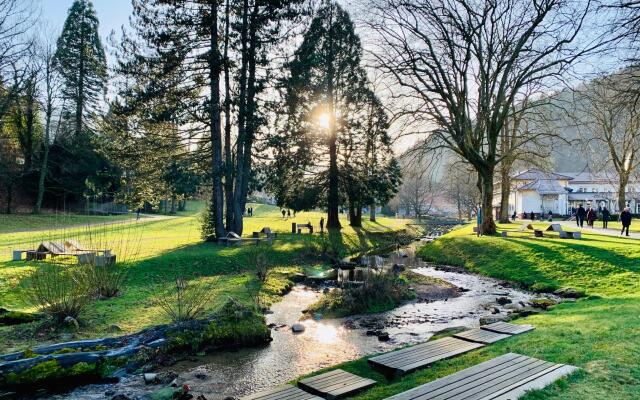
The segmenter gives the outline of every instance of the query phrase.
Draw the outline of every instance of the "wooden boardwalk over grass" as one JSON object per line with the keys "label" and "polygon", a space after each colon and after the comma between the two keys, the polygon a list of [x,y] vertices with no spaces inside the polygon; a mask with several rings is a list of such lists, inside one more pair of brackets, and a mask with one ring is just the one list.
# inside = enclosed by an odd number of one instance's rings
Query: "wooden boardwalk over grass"
{"label": "wooden boardwalk over grass", "polygon": [[509,353],[458,372],[391,397],[387,400],[514,400],[520,397],[530,390],[541,389],[558,379],[576,371],[577,367],[561,364],[557,364],[513,353]]}
{"label": "wooden boardwalk over grass", "polygon": [[327,399],[338,399],[346,397],[367,389],[376,384],[376,381],[355,375],[340,369],[338,369],[322,374],[304,379],[298,382],[299,387],[311,393],[319,395]]}
{"label": "wooden boardwalk over grass", "polygon": [[240,398],[242,400],[320,400],[321,398],[311,394],[291,385],[286,385],[270,389],[248,396]]}
{"label": "wooden boardwalk over grass", "polygon": [[464,340],[478,343],[489,344],[494,343],[500,340],[505,339],[511,336],[511,335],[499,333],[477,328],[466,331],[461,332],[453,335],[453,337]]}
{"label": "wooden boardwalk over grass", "polygon": [[449,358],[484,346],[484,344],[471,342],[460,339],[449,337],[444,338],[380,355],[369,359],[368,363],[388,374],[399,376],[429,365],[437,361]]}

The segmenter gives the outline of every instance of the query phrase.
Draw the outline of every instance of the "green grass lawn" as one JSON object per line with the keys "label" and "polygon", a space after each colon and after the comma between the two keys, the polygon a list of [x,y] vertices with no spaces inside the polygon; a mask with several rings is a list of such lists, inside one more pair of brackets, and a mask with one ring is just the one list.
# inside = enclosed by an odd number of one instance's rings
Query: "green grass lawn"
{"label": "green grass lawn", "polygon": [[61,213],[55,214],[41,214],[37,215],[27,214],[0,214],[0,233],[41,230],[41,229],[50,227],[61,228],[86,224],[97,224],[120,221],[131,219],[136,217],[135,213],[105,216],[88,215]]}
{"label": "green grass lawn", "polygon": [[640,399],[640,251],[640,242],[631,240],[600,235],[585,234],[583,240],[561,240],[554,233],[545,238],[533,238],[531,234],[517,234],[518,224],[508,224],[499,227],[511,231],[511,237],[476,237],[469,226],[454,231],[421,249],[420,254],[429,260],[439,263],[463,266],[474,272],[517,282],[527,286],[540,282],[557,287],[572,287],[586,291],[589,297],[573,302],[566,302],[556,306],[549,312],[521,319],[516,322],[536,325],[533,332],[510,338],[465,355],[437,363],[428,369],[415,372],[395,381],[389,381],[369,368],[365,358],[339,366],[349,371],[372,378],[384,383],[353,398],[371,400],[384,398],[508,352],[515,352],[555,362],[579,366],[582,371],[543,390],[529,393],[525,399]]}
{"label": "green grass lawn", "polygon": [[[168,322],[161,310],[151,300],[159,289],[178,276],[206,281],[216,279],[216,294],[208,308],[214,310],[230,297],[248,302],[259,293],[267,301],[273,301],[282,287],[283,281],[273,278],[263,285],[257,278],[250,260],[251,245],[228,247],[200,241],[200,210],[202,204],[190,204],[189,210],[171,218],[125,221],[115,224],[38,230],[0,234],[0,306],[12,310],[33,311],[34,307],[27,299],[24,292],[30,272],[37,268],[65,268],[63,266],[46,262],[11,262],[11,250],[32,248],[42,241],[66,238],[73,238],[92,248],[111,248],[126,265],[128,275],[122,295],[111,299],[94,301],[82,317],[79,337],[108,336],[110,325],[116,324],[127,334],[148,326]],[[255,217],[245,218],[245,235],[250,236],[252,232],[267,226],[279,233],[270,258],[277,271],[290,272],[303,268],[320,269],[318,258],[321,235],[291,235],[291,222],[312,222],[316,227],[323,214],[318,212],[299,213],[296,218],[283,218],[276,207],[255,204]],[[345,254],[378,244],[383,244],[389,232],[403,229],[407,220],[380,218],[377,222],[364,221],[363,229],[353,229],[343,220],[344,228],[337,239]],[[0,327],[0,352],[37,345],[49,337],[35,337],[26,327]]]}

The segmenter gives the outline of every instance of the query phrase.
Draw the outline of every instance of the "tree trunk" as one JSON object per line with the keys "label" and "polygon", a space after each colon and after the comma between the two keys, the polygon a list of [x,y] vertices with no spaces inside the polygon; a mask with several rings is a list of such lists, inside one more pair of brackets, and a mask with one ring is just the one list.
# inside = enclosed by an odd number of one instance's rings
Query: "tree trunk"
{"label": "tree trunk", "polygon": [[38,185],[38,189],[36,201],[33,211],[34,214],[39,214],[41,210],[45,188],[45,180],[48,169],[49,146],[50,134],[51,116],[52,112],[50,107],[48,104],[45,119],[45,135],[43,145],[43,156],[40,171]]}
{"label": "tree trunk", "polygon": [[[256,78],[257,48],[258,44],[256,20],[258,13],[258,2],[256,1],[253,6],[249,24],[248,72],[246,110],[247,114],[245,122],[246,124],[242,165],[242,172],[243,178],[241,188],[236,187],[236,191],[240,191],[239,201],[242,210],[246,209],[246,205],[250,180],[252,172],[252,148],[257,128],[256,109]],[[234,217],[234,225],[236,228],[236,233],[240,234],[244,231],[243,222],[244,212],[238,221]]]}
{"label": "tree trunk", "polygon": [[209,111],[210,123],[210,137],[212,148],[212,169],[211,167],[213,191],[212,192],[212,220],[215,236],[219,238],[225,235],[223,220],[223,205],[222,168],[221,131],[220,116],[220,83],[221,63],[218,45],[218,22],[217,1],[211,1],[211,10],[210,43],[211,48],[209,59],[210,99]]}
{"label": "tree trunk", "polygon": [[349,222],[350,226],[355,227],[361,227],[362,225],[361,215],[362,216],[361,208],[356,202],[350,201],[349,202]]}
{"label": "tree trunk", "polygon": [[225,157],[225,224],[227,230],[231,230],[233,226],[233,182],[234,178],[233,173],[233,164],[231,144],[231,104],[230,81],[229,59],[228,55],[230,22],[230,9],[229,0],[225,1],[225,25],[224,48],[224,65],[225,97],[224,107],[225,117],[225,145],[224,149]]}
{"label": "tree trunk", "polygon": [[626,189],[628,182],[629,178],[629,174],[624,172],[619,174],[618,197],[618,204],[619,212],[622,212],[623,209],[626,208]]}
{"label": "tree trunk", "polygon": [[[85,33],[81,28],[80,36],[81,40],[80,41],[81,56],[79,61],[78,72],[78,90],[76,99],[75,124],[75,134],[77,138],[82,133],[82,125],[84,106],[84,91],[85,69]],[[85,27],[84,18],[84,12],[83,14],[81,23],[81,27]]]}
{"label": "tree trunk", "polygon": [[481,232],[482,234],[489,235],[495,234],[497,229],[493,216],[493,171],[478,171],[479,177],[480,177],[479,181],[481,188],[481,203],[482,209]]}
{"label": "tree trunk", "polygon": [[376,220],[376,207],[375,203],[374,203],[370,205],[370,221],[375,222]]}
{"label": "tree trunk", "polygon": [[10,182],[5,185],[7,195],[6,204],[6,211],[5,209],[6,214],[11,214],[11,209],[13,197],[13,184]]}
{"label": "tree trunk", "polygon": [[236,143],[235,178],[235,190],[233,194],[233,231],[239,234],[242,234],[236,230],[242,229],[242,220],[244,212],[244,206],[242,203],[242,189],[245,177],[244,174],[244,145],[246,134],[247,106],[247,90],[248,56],[247,42],[248,40],[248,21],[249,5],[248,0],[243,0],[242,16],[241,35],[240,39],[241,43],[241,66],[239,76],[238,118],[237,125],[238,131]]}
{"label": "tree trunk", "polygon": [[[339,175],[337,161],[337,134],[335,124],[334,95],[334,70],[333,35],[330,31],[328,36],[329,44],[329,53],[327,61],[327,86],[328,108],[330,113],[329,130],[329,140],[328,144],[329,152],[329,156],[328,209],[327,230],[341,229],[339,218],[339,208],[340,204],[339,191]],[[332,27],[333,12],[331,12],[331,19],[327,25]]]}
{"label": "tree trunk", "polygon": [[510,186],[510,182],[509,169],[503,166],[501,169],[501,188],[500,211],[500,217],[499,219],[500,223],[509,223],[509,208]]}

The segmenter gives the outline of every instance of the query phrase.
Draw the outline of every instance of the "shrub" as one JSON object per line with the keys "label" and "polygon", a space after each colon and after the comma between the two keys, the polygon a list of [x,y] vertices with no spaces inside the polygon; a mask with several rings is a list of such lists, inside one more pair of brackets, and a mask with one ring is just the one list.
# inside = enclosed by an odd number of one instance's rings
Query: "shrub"
{"label": "shrub", "polygon": [[159,294],[153,299],[153,303],[161,308],[165,315],[170,318],[172,322],[183,322],[197,319],[203,316],[206,308],[215,293],[214,283],[199,281],[196,276],[193,280],[188,280],[182,277],[177,277],[162,289]]}
{"label": "shrub", "polygon": [[53,266],[49,266],[35,270],[32,272],[28,281],[28,288],[27,292],[32,304],[40,309],[46,314],[54,318],[55,322],[61,322],[68,316],[72,317],[77,319],[90,300],[92,292],[90,287],[87,283],[86,274],[82,268],[76,267],[64,269],[60,269]]}
{"label": "shrub", "polygon": [[87,266],[87,283],[94,292],[96,296],[103,298],[109,298],[114,297],[119,294],[127,276],[127,269],[119,265],[111,265],[101,266],[94,265],[90,266]]}
{"label": "shrub", "polygon": [[327,294],[317,303],[311,306],[308,311],[310,313],[320,312],[325,313],[329,316],[340,317],[354,314],[380,312],[391,309],[405,301],[415,297],[414,293],[409,289],[408,283],[404,280],[387,273],[369,273],[362,284],[349,286],[342,289],[337,289]]}
{"label": "shrub", "polygon": [[271,261],[273,258],[272,250],[270,246],[266,245],[261,245],[253,247],[249,250],[249,261],[250,265],[255,266],[255,273],[257,277],[262,283],[266,282],[269,273],[273,266]]}

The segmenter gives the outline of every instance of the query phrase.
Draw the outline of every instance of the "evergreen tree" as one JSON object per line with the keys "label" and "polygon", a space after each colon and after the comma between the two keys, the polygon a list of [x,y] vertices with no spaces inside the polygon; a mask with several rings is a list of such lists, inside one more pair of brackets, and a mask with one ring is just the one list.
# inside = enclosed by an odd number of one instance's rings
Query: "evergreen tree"
{"label": "evergreen tree", "polygon": [[98,31],[98,19],[91,0],[75,0],[70,9],[61,34],[57,42],[57,48],[55,56],[56,64],[64,82],[62,92],[65,102],[64,117],[73,124],[73,131],[76,136],[89,127],[89,123],[95,118],[94,113],[98,108],[106,90],[107,69],[105,52]]}
{"label": "evergreen tree", "polygon": [[339,230],[339,206],[348,204],[351,214],[351,225],[360,226],[362,207],[377,202],[386,202],[396,190],[399,179],[398,170],[394,165],[388,132],[388,120],[381,103],[369,87],[364,69],[360,66],[362,50],[361,44],[348,13],[335,3],[326,0],[317,12],[292,60],[288,65],[289,75],[284,84],[287,119],[277,135],[270,139],[275,158],[269,184],[280,204],[296,209],[308,209],[325,202],[328,210],[327,228]]}

